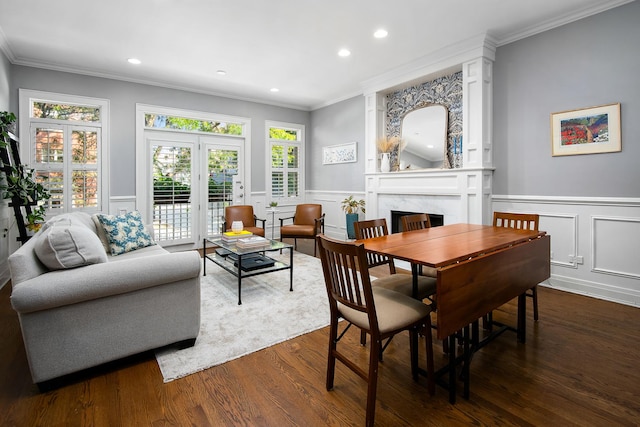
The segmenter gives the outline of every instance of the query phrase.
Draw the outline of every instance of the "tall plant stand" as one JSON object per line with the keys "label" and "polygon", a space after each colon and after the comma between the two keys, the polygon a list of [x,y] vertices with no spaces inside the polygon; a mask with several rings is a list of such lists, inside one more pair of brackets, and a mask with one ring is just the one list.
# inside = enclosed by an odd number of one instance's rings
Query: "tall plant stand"
{"label": "tall plant stand", "polygon": [[[2,162],[2,170],[8,177],[12,172],[12,165],[16,166],[20,165],[19,148],[18,146],[19,140],[14,134],[7,132],[9,137],[4,138],[5,145],[0,148],[0,159]],[[23,202],[19,197],[14,196],[8,206],[13,207],[19,234],[17,240],[24,244],[31,237],[28,233],[24,219],[26,215],[32,214],[31,205],[25,204]]]}

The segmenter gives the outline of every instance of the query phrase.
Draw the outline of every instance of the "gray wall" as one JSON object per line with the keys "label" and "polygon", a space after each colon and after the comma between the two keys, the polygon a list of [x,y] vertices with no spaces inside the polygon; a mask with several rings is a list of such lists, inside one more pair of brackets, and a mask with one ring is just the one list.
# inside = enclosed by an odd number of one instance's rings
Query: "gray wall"
{"label": "gray wall", "polygon": [[21,66],[13,66],[12,73],[10,109],[17,113],[18,109],[18,89],[20,88],[109,99],[111,116],[111,144],[110,148],[111,164],[110,196],[126,196],[135,195],[135,104],[140,103],[246,117],[252,119],[252,192],[265,191],[265,120],[271,120],[302,124],[309,127],[310,116],[309,112],[220,97],[114,80]]}
{"label": "gray wall", "polygon": [[10,84],[10,63],[2,51],[0,51],[0,111],[9,111],[10,95],[9,97],[10,92],[9,88]]}
{"label": "gray wall", "polygon": [[[308,179],[306,186],[308,190],[362,192],[364,188],[365,157],[364,152],[365,124],[365,96],[358,96],[314,111],[311,115],[311,132],[309,132],[312,142],[307,152]],[[357,162],[351,163],[322,165],[322,147],[345,143],[357,141]]]}
{"label": "gray wall", "polygon": [[[640,117],[640,85],[637,80],[640,67],[640,2],[634,2],[605,12],[498,48],[494,68],[494,193],[505,195],[581,196],[596,197],[640,197],[640,142],[638,136],[638,121]],[[613,103],[621,102],[622,152],[614,153],[551,157],[550,113]]]}

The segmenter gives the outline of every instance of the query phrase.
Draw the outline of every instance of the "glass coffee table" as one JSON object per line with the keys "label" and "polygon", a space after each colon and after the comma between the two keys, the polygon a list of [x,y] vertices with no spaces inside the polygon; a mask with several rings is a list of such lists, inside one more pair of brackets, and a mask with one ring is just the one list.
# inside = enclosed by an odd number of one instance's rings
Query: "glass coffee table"
{"label": "glass coffee table", "polygon": [[[267,243],[263,247],[242,249],[238,248],[235,242],[227,242],[218,237],[214,238],[204,238],[203,243],[204,263],[203,273],[206,277],[206,259],[210,260],[228,272],[237,277],[238,289],[238,305],[242,305],[241,298],[241,291],[242,279],[245,278],[288,269],[290,270],[290,291],[293,291],[293,245],[273,240],[267,239]],[[269,252],[281,251],[284,249],[289,249],[289,263],[271,259],[265,254]],[[211,253],[207,255],[207,247],[217,249]]]}

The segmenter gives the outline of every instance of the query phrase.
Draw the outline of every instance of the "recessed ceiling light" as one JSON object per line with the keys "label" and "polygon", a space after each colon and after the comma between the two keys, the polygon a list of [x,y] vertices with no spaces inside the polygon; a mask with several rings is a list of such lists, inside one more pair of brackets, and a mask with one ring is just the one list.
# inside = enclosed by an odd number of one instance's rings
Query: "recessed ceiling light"
{"label": "recessed ceiling light", "polygon": [[139,59],[135,58],[129,58],[127,61],[132,64],[136,65],[140,65],[141,63],[141,61]]}
{"label": "recessed ceiling light", "polygon": [[270,91],[274,93],[277,92],[279,92],[279,89],[277,88],[271,88]]}
{"label": "recessed ceiling light", "polygon": [[347,57],[351,55],[351,53],[348,49],[344,48],[338,51],[338,55],[341,57]]}
{"label": "recessed ceiling light", "polygon": [[388,33],[385,29],[377,29],[379,30],[375,31],[374,36],[376,38],[383,38],[387,37]]}
{"label": "recessed ceiling light", "polygon": [[227,74],[225,70],[218,70],[215,72],[219,75],[223,75],[222,76]]}

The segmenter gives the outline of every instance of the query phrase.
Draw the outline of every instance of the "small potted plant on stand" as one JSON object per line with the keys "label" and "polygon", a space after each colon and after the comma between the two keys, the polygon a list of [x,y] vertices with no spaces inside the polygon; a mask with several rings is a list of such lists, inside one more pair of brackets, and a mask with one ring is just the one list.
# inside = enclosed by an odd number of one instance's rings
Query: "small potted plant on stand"
{"label": "small potted plant on stand", "polygon": [[365,214],[365,200],[356,200],[351,194],[349,197],[343,200],[341,206],[346,215],[346,219],[347,237],[350,239],[355,239],[355,235],[354,224],[358,219],[358,210]]}

